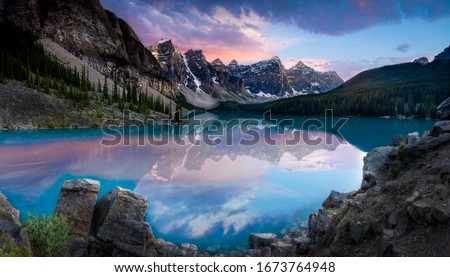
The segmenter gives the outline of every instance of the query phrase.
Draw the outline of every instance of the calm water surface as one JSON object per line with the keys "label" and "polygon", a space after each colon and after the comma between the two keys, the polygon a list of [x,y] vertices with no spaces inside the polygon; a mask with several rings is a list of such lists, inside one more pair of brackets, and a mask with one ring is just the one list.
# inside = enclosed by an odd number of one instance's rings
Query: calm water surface
{"label": "calm water surface", "polygon": [[[374,147],[387,145],[394,135],[430,129],[434,122],[423,120],[404,120],[364,118],[351,118],[342,129],[343,138],[318,130],[309,133],[314,138],[331,138],[331,143],[311,146],[303,142],[288,147],[284,143],[290,131],[300,129],[306,117],[295,117],[295,126],[287,128],[288,134],[273,134],[276,144],[271,146],[263,141],[254,146],[232,145],[178,145],[173,142],[163,146],[138,145],[139,138],[143,136],[143,130],[134,130],[129,138],[131,146],[102,146],[101,141],[105,135],[98,129],[73,130],[0,132],[0,189],[21,212],[22,219],[26,218],[27,214],[53,213],[61,186],[65,180],[86,177],[101,181],[101,196],[117,186],[122,186],[147,196],[150,208],[147,220],[151,223],[154,232],[157,236],[176,243],[191,242],[211,251],[246,247],[248,233],[261,231],[272,232],[282,235],[298,228],[307,218],[308,214],[316,210],[331,190],[348,191],[358,188],[361,181],[363,156]],[[224,122],[231,119],[233,115],[204,115],[218,118]],[[240,113],[239,117],[249,117]]]}

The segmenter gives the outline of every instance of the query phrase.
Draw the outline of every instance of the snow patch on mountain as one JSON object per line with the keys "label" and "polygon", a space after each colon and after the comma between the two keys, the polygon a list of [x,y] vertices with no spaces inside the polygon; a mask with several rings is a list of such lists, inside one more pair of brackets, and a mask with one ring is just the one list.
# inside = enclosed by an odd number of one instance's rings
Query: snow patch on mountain
{"label": "snow patch on mountain", "polygon": [[[267,93],[265,93],[261,91],[259,93],[255,94],[255,95],[259,97],[272,98],[276,99],[279,98],[278,96]],[[246,91],[250,92],[249,90]]]}
{"label": "snow patch on mountain", "polygon": [[[188,62],[185,55],[183,54],[182,53],[183,60],[185,64],[187,73],[192,77],[196,86],[196,92],[199,93],[204,93],[202,89],[200,88],[201,84],[201,81],[195,76],[191,70],[188,65]],[[186,87],[188,82],[188,80],[187,82],[187,78],[184,82],[185,84]]]}

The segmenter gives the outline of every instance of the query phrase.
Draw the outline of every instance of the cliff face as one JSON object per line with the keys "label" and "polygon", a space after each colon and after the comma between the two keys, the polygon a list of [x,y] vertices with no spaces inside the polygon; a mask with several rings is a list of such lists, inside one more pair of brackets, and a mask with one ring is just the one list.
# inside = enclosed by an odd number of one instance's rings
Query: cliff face
{"label": "cliff face", "polygon": [[[118,76],[131,75],[135,77],[139,73],[146,75],[153,79],[151,83],[156,83],[167,90],[173,90],[168,80],[169,79],[151,53],[144,47],[135,33],[127,23],[102,7],[99,0],[71,0],[67,1],[57,0],[46,1],[42,0],[21,0],[17,1],[6,1],[2,15],[5,20],[10,21],[43,38],[49,38],[79,57],[88,60],[89,64],[105,74],[112,76],[113,74]],[[174,92],[162,91],[163,94],[170,95]]]}

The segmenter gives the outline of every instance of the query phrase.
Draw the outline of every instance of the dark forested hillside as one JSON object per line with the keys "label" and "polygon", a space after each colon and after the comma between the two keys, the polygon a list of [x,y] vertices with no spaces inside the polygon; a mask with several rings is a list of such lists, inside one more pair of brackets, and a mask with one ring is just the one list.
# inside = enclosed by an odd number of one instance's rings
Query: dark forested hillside
{"label": "dark forested hillside", "polygon": [[300,96],[258,105],[244,107],[244,109],[255,111],[265,111],[270,110],[274,113],[296,115],[314,115],[323,114],[325,109],[333,109],[336,115],[373,116],[395,116],[402,115],[418,117],[436,117],[436,105],[450,96],[450,61],[438,59],[425,65],[417,63],[409,63],[387,66],[362,72],[335,89],[328,93],[317,95]]}

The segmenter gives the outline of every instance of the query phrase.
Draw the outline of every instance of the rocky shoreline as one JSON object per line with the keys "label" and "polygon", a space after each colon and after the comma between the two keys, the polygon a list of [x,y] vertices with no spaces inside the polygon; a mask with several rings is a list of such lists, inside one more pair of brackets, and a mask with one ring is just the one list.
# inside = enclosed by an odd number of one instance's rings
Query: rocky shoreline
{"label": "rocky shoreline", "polygon": [[[55,129],[100,128],[105,121],[112,122],[114,119],[114,124],[121,125],[127,125],[132,124],[122,117],[122,112],[117,106],[109,106],[97,103],[95,100],[91,100],[86,104],[77,103],[69,99],[64,99],[52,94],[46,94],[42,91],[26,87],[24,83],[19,81],[10,80],[0,84],[0,130],[22,130]],[[164,118],[168,118],[168,116],[157,112],[151,111],[146,115],[130,111],[130,119],[149,123],[151,119],[155,125]]]}
{"label": "rocky shoreline", "polygon": [[[71,239],[66,251],[66,256],[95,256],[168,257],[181,256],[192,257],[216,255],[221,256],[283,257],[290,256],[450,256],[450,133],[450,121],[440,121],[435,124],[432,130],[419,137],[417,133],[411,134],[405,139],[397,138],[393,140],[393,146],[380,147],[373,150],[364,157],[363,178],[360,190],[347,193],[332,192],[322,205],[318,212],[310,215],[306,230],[280,238],[270,233],[253,233],[249,235],[249,250],[226,253],[214,253],[200,252],[195,245],[187,243],[179,245],[154,237],[151,227],[145,220],[148,209],[147,199],[138,193],[118,187],[97,200],[100,187],[100,182],[86,179],[66,181],[62,186],[55,212],[69,223]],[[0,191],[0,235],[7,234],[19,244],[32,250],[28,237],[27,228],[22,228],[19,219],[19,211],[12,206]]]}

